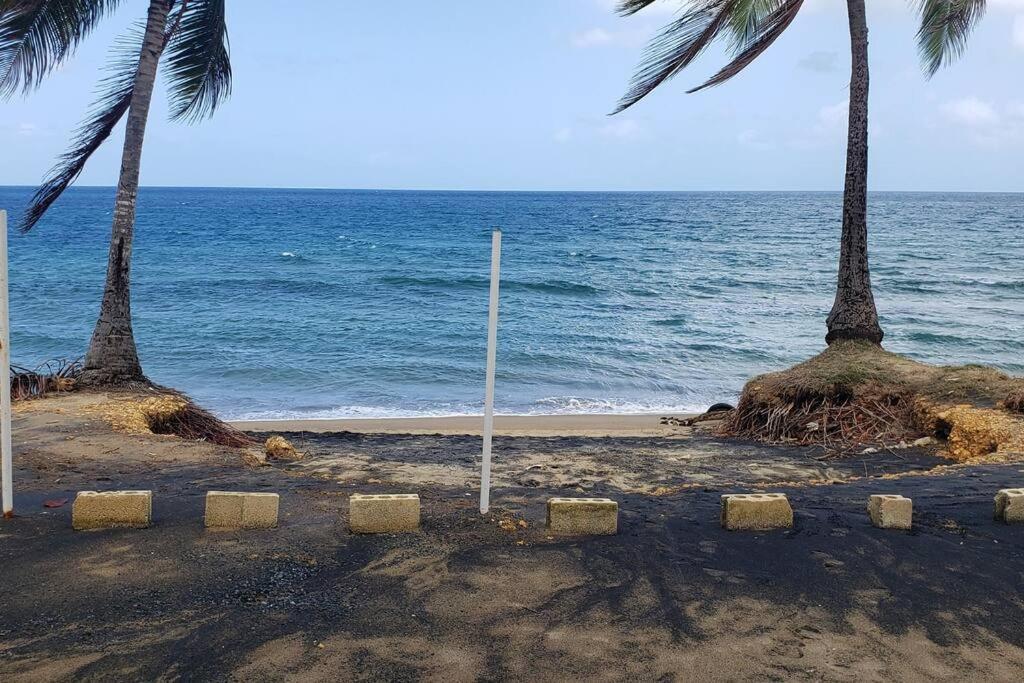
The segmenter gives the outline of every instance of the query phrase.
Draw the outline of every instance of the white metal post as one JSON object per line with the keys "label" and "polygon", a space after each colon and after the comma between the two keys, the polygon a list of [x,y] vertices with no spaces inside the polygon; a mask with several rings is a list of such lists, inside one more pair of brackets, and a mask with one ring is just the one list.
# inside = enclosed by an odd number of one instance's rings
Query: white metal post
{"label": "white metal post", "polygon": [[481,515],[489,511],[489,498],[491,459],[491,445],[493,429],[493,409],[495,373],[500,270],[501,231],[496,229],[492,235],[492,245],[489,302],[485,397],[480,503]]}
{"label": "white metal post", "polygon": [[11,422],[10,369],[9,325],[7,233],[7,212],[0,209],[0,454],[3,460],[0,470],[3,516],[8,518],[13,516],[12,455]]}

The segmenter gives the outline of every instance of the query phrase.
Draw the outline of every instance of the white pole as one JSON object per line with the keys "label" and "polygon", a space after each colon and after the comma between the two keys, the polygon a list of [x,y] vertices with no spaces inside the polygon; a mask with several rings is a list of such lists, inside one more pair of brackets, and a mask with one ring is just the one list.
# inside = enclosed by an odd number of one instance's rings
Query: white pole
{"label": "white pole", "polygon": [[0,467],[0,479],[2,479],[2,499],[3,517],[8,518],[13,516],[12,460],[10,374],[9,324],[7,234],[7,212],[0,210],[0,455],[2,455],[2,467]]}
{"label": "white pole", "polygon": [[488,326],[485,398],[480,503],[480,513],[485,514],[489,509],[489,497],[491,461],[491,445],[493,429],[493,408],[496,356],[497,328],[500,270],[501,232],[496,229],[492,235],[491,269],[490,280]]}

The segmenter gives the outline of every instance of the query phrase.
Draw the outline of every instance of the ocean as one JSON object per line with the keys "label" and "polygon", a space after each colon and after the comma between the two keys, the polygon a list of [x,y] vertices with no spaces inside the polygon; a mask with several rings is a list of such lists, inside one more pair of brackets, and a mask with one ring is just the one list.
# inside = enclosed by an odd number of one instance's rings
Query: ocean
{"label": "ocean", "polygon": [[[135,331],[144,368],[153,381],[185,391],[222,417],[242,419],[420,416],[482,413],[490,230],[504,230],[496,392],[496,412],[514,414],[675,412],[700,410],[717,401],[733,402],[749,376],[795,364],[824,348],[825,318],[833,301],[842,196],[838,193],[596,193],[364,191],[183,188],[141,189],[132,279]],[[1024,375],[1024,194],[874,193],[869,200],[872,277],[887,348],[927,362],[984,364]],[[0,206],[11,213],[10,257],[12,361],[23,366],[84,355],[101,298],[114,188],[72,188],[30,235],[14,234],[14,225],[33,188],[0,187]]]}

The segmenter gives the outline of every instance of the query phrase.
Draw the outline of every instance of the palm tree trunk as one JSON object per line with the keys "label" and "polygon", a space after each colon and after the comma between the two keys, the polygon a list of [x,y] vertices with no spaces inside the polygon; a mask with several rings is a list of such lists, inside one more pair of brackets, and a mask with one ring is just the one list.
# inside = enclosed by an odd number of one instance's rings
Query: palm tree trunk
{"label": "palm tree trunk", "polygon": [[846,173],[843,206],[843,218],[837,292],[833,306],[827,320],[826,343],[844,339],[866,339],[878,344],[882,341],[883,333],[880,327],[871,287],[868,260],[867,220],[868,118],[869,73],[868,64],[868,32],[866,20],[865,0],[848,0],[852,61],[852,71],[849,92],[849,124]]}
{"label": "palm tree trunk", "polygon": [[146,125],[160,57],[164,47],[164,35],[169,11],[173,0],[150,0],[146,28],[128,114],[120,174],[116,196],[105,286],[99,315],[85,360],[82,382],[86,384],[112,384],[145,380],[139,360],[132,327],[130,296],[130,270],[142,149]]}

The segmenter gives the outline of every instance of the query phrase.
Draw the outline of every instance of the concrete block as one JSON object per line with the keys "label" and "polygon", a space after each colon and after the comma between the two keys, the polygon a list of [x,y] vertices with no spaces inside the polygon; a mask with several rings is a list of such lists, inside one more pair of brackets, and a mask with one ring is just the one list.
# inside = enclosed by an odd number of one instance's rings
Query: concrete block
{"label": "concrete block", "polygon": [[248,529],[275,528],[278,523],[279,497],[278,493],[209,491],[206,496],[205,526],[209,528],[224,529]]}
{"label": "concrete block", "polygon": [[880,495],[870,495],[867,509],[873,525],[879,528],[909,530],[912,525],[912,500],[900,495]]}
{"label": "concrete block", "polygon": [[1024,488],[1018,488],[1016,489],[1004,489],[999,491],[995,498],[995,520],[1002,521],[1008,523],[1024,523]]}
{"label": "concrete block", "polygon": [[547,528],[552,534],[567,535],[611,535],[617,533],[618,503],[612,500],[601,498],[550,498],[547,504]]}
{"label": "concrete block", "polygon": [[411,532],[419,529],[420,521],[420,500],[418,494],[353,494],[349,500],[349,520],[350,530],[354,533],[384,533]]}
{"label": "concrete block", "polygon": [[731,530],[766,530],[780,528],[790,528],[793,524],[793,512],[786,495],[778,493],[755,493],[753,494],[727,494],[722,496],[721,523],[724,528]]}
{"label": "concrete block", "polygon": [[151,523],[152,511],[152,491],[108,491],[104,492],[86,491],[78,492],[72,507],[72,524],[74,529],[79,530],[121,527],[138,528],[148,527]]}

